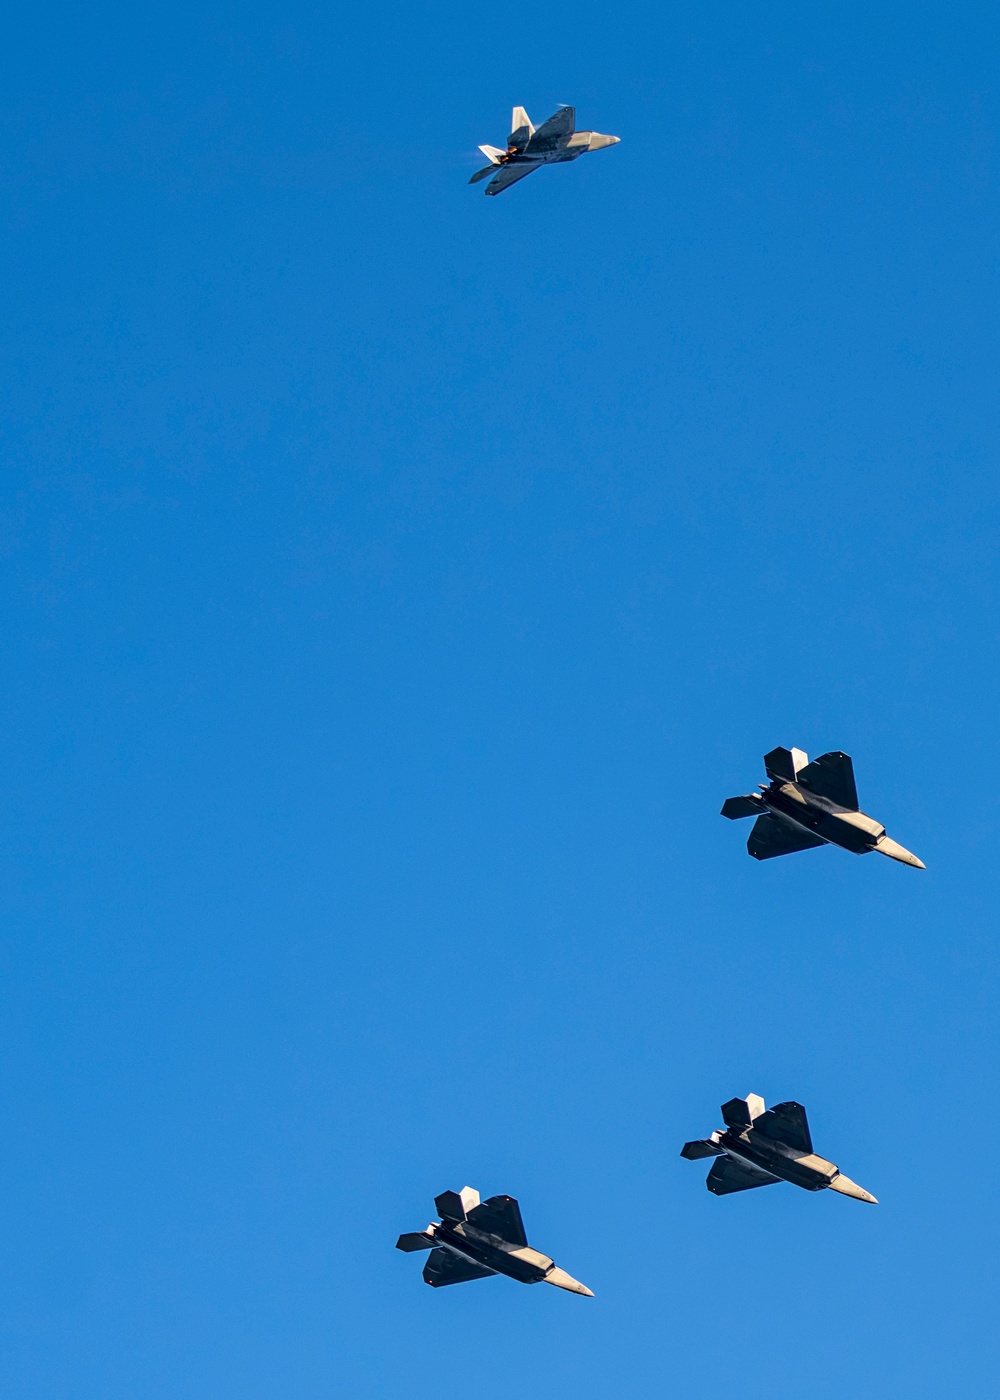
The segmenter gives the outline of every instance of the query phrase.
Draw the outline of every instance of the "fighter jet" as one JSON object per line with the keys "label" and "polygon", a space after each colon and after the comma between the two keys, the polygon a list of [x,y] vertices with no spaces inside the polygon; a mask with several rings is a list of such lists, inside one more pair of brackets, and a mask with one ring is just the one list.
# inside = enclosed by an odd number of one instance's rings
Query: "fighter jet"
{"label": "fighter jet", "polygon": [[811,763],[804,751],[779,747],[765,755],[764,762],[770,785],[759,785],[760,793],[729,798],[722,807],[722,815],[732,820],[757,816],[747,844],[749,854],[760,861],[830,843],[857,854],[875,851],[914,868],[925,869],[924,862],[887,836],[883,826],[859,810],[851,757],[839,751],[824,754]]}
{"label": "fighter jet", "polygon": [[877,1204],[876,1198],[841,1173],[833,1163],[813,1153],[812,1142],[804,1107],[794,1102],[782,1103],[767,1111],[761,1096],[751,1094],[745,1099],[734,1098],[722,1106],[721,1111],[727,1129],[713,1132],[710,1138],[686,1143],[680,1155],[689,1160],[718,1157],[708,1175],[706,1184],[709,1191],[720,1196],[764,1186],[783,1180],[811,1191],[827,1188],[862,1201]]}
{"label": "fighter jet", "polygon": [[461,1192],[447,1191],[434,1200],[441,1222],[428,1224],[426,1231],[402,1234],[395,1247],[405,1252],[432,1250],[423,1270],[423,1280],[435,1289],[500,1273],[526,1284],[542,1282],[589,1297],[595,1296],[590,1290],[554,1264],[551,1258],[528,1246],[518,1202],[507,1195],[494,1196],[481,1203],[479,1193],[466,1185]]}
{"label": "fighter jet", "polygon": [[543,165],[573,161],[586,152],[617,144],[621,138],[588,131],[576,132],[575,127],[575,107],[563,107],[539,127],[534,129],[523,107],[514,107],[512,114],[512,128],[505,151],[486,144],[478,147],[491,163],[471,176],[469,183],[474,184],[492,174],[493,178],[484,192],[493,197]]}

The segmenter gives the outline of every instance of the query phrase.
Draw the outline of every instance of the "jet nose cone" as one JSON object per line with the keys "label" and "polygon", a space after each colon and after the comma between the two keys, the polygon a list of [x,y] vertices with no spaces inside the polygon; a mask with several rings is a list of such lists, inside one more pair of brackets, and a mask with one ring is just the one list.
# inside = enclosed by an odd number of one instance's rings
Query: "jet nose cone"
{"label": "jet nose cone", "polygon": [[926,869],[925,864],[918,858],[899,844],[886,836],[879,839],[875,848],[880,853],[893,859],[919,869]]}
{"label": "jet nose cone", "polygon": [[595,1296],[591,1290],[581,1283],[573,1278],[565,1271],[553,1265],[545,1275],[543,1281],[565,1290],[589,1297]]}
{"label": "jet nose cone", "polygon": [[877,1199],[872,1195],[841,1173],[836,1176],[829,1184],[829,1188],[837,1192],[871,1204],[878,1204]]}

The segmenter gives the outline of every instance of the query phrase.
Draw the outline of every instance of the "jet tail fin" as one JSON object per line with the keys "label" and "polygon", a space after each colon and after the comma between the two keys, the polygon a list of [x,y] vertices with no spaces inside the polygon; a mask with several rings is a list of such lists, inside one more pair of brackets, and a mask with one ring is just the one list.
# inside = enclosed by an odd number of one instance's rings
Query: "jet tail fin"
{"label": "jet tail fin", "polygon": [[435,1206],[440,1216],[443,1221],[464,1221],[469,1213],[480,1204],[480,1197],[478,1191],[466,1185],[461,1192],[447,1191],[435,1198]]}
{"label": "jet tail fin", "polygon": [[519,150],[525,147],[533,134],[535,129],[523,107],[514,107],[512,111],[511,130],[508,145]]}
{"label": "jet tail fin", "polygon": [[721,1106],[722,1118],[729,1128],[739,1133],[753,1126],[754,1120],[765,1112],[765,1104],[763,1098],[755,1094],[750,1094],[744,1099],[734,1098]]}
{"label": "jet tail fin", "polygon": [[795,748],[790,750],[779,746],[764,756],[765,769],[770,778],[788,782],[795,782],[800,771],[808,765],[808,755],[802,751]]}

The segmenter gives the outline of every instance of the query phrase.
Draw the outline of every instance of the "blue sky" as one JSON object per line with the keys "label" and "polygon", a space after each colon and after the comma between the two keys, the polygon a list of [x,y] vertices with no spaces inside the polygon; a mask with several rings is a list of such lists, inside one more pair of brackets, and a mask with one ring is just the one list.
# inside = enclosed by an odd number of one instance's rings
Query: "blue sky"
{"label": "blue sky", "polygon": [[[9,20],[2,65],[3,381],[0,1048],[0,1382],[17,1400],[317,1397],[659,1396],[736,1383],[744,1398],[986,1394],[996,1371],[998,514],[997,13],[988,6],[549,6],[539,13],[451,4],[335,10],[293,3],[277,7],[36,7]],[[761,754],[778,743],[853,754],[863,806],[928,863],[927,874],[826,849],[758,866],[718,807],[762,779]],[[818,1149],[880,1198],[879,1208],[783,1187],[716,1201],[678,1148],[719,1125],[718,1104],[750,1091],[807,1104]],[[498,1279],[434,1293],[393,1241],[430,1220],[434,1193],[466,1184],[519,1197],[532,1241],[596,1291],[594,1302]],[[561,102],[623,143],[488,200],[467,185],[479,142],[501,143],[515,102],[541,121]]]}

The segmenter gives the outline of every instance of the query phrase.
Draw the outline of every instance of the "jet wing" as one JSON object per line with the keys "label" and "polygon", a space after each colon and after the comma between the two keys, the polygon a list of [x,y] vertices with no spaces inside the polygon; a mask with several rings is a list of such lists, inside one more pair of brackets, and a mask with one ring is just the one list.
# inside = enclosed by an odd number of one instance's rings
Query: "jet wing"
{"label": "jet wing", "polygon": [[755,1119],[753,1123],[754,1130],[771,1139],[807,1153],[812,1153],[813,1147],[805,1110],[799,1103],[787,1102],[775,1106]]}
{"label": "jet wing", "polygon": [[777,1182],[779,1178],[761,1169],[755,1168],[726,1156],[716,1161],[708,1175],[706,1183],[708,1190],[712,1193],[719,1196],[756,1188]]}
{"label": "jet wing", "polygon": [[433,1287],[443,1287],[493,1275],[495,1271],[465,1259],[451,1251],[443,1248],[434,1248],[429,1256],[422,1275],[425,1282]]}
{"label": "jet wing", "polygon": [[505,164],[488,185],[485,192],[488,195],[496,195],[514,183],[524,178],[540,167],[538,163],[520,162],[516,164]]}
{"label": "jet wing", "polygon": [[525,1232],[518,1203],[514,1198],[500,1195],[490,1198],[469,1212],[467,1219],[474,1227],[488,1233],[497,1235],[507,1242],[520,1246],[526,1246],[528,1242]]}
{"label": "jet wing", "polygon": [[759,817],[753,826],[747,845],[748,852],[756,859],[764,860],[824,845],[823,840],[767,813]]}
{"label": "jet wing", "polygon": [[851,811],[860,810],[851,757],[842,752],[834,751],[820,756],[797,773],[796,781],[809,790]]}
{"label": "jet wing", "polygon": [[565,138],[572,136],[575,131],[575,107],[563,107],[534,131],[528,144],[529,155],[533,149],[550,148],[558,144]]}

